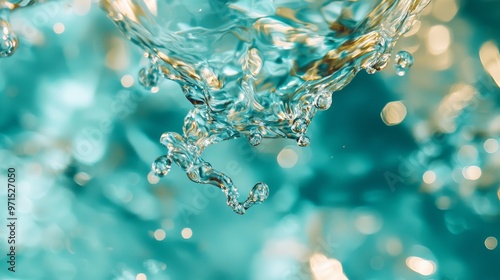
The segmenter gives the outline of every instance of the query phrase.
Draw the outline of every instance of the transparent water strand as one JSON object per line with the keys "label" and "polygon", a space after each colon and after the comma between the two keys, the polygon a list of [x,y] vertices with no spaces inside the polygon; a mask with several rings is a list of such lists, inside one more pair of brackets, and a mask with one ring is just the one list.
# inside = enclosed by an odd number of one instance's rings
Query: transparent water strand
{"label": "transparent water strand", "polygon": [[176,133],[164,133],[159,141],[169,150],[167,154],[157,159],[153,164],[153,168],[156,174],[162,174],[170,170],[170,165],[173,161],[182,168],[186,173],[189,179],[197,183],[208,184],[213,185],[221,189],[226,196],[227,200],[227,205],[231,207],[234,212],[243,215],[251,206],[261,203],[266,200],[269,194],[269,187],[264,183],[260,182],[255,185],[250,192],[246,200],[242,202],[239,201],[240,195],[238,189],[229,177],[223,173],[212,168],[211,165],[200,157],[200,150],[189,143],[180,135]]}

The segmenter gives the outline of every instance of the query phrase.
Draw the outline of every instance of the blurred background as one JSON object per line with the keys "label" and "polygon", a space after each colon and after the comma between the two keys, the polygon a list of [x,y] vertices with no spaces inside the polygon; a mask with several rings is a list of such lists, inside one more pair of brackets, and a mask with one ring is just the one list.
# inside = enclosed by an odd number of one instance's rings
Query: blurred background
{"label": "blurred background", "polygon": [[[257,180],[270,185],[270,198],[243,216],[236,215],[225,204],[225,196],[213,187],[192,183],[176,165],[167,177],[159,179],[150,172],[151,162],[164,152],[158,140],[163,131],[181,132],[184,117],[191,106],[175,83],[168,81],[148,92],[137,83],[137,71],[148,63],[137,46],[125,40],[105,14],[91,0],[77,0],[68,2],[53,2],[17,11],[12,16],[12,24],[20,38],[20,46],[14,57],[0,59],[0,182],[7,182],[6,171],[9,166],[17,168],[17,273],[8,273],[5,253],[0,254],[1,279],[123,279],[130,280],[165,279],[316,279],[500,279],[500,250],[497,246],[500,235],[500,56],[499,51],[500,1],[456,0],[432,0],[418,24],[399,42],[398,48],[411,52],[416,60],[408,75],[399,78],[391,67],[375,75],[359,74],[348,87],[334,95],[332,109],[318,114],[309,129],[311,146],[300,149],[293,140],[266,141],[254,148],[244,139],[225,142],[208,148],[203,157],[216,168],[230,175],[245,195]],[[6,187],[0,187],[2,225],[6,220]],[[5,225],[0,232],[2,253],[7,247]]]}

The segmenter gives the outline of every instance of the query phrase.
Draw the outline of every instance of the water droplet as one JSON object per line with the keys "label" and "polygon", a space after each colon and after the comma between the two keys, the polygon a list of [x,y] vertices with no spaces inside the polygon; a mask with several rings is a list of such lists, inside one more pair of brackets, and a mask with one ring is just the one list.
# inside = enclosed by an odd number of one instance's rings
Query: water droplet
{"label": "water droplet", "polygon": [[324,93],[320,93],[316,98],[314,104],[314,106],[320,110],[325,110],[329,109],[332,103],[332,95],[326,92],[322,92]]}
{"label": "water droplet", "polygon": [[249,138],[249,142],[252,146],[256,146],[260,144],[262,139],[262,135],[259,133],[252,133]]}
{"label": "water droplet", "polygon": [[309,146],[310,142],[310,141],[309,137],[308,137],[304,135],[300,136],[297,140],[297,142],[298,146],[302,147],[306,147]]}
{"label": "water droplet", "polygon": [[166,176],[169,172],[170,171],[172,162],[170,158],[166,156],[160,156],[154,161],[152,165],[152,169],[155,174],[160,177]]}
{"label": "water droplet", "polygon": [[13,54],[16,49],[18,44],[18,40],[16,35],[15,34],[12,30],[9,23],[6,20],[0,19],[0,57],[7,57]]}
{"label": "water droplet", "polygon": [[291,128],[293,132],[299,133],[303,133],[306,131],[307,127],[307,121],[303,118],[297,118],[294,122]]}
{"label": "water droplet", "polygon": [[250,192],[248,198],[248,200],[254,203],[261,203],[267,199],[269,195],[269,190],[268,186],[264,183],[260,182],[255,185]]}
{"label": "water droplet", "polygon": [[148,67],[143,67],[139,72],[139,81],[145,88],[150,89],[154,87],[158,86],[161,80],[161,73],[159,69],[156,65],[152,64]]}
{"label": "water droplet", "polygon": [[399,76],[404,76],[408,71],[413,64],[414,60],[413,55],[406,51],[399,51],[395,56],[395,62],[394,66],[396,74]]}

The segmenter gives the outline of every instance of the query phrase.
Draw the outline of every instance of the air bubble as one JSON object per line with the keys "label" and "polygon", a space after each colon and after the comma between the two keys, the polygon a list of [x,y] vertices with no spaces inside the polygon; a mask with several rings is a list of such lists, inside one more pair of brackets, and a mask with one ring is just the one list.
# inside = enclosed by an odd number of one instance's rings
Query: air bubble
{"label": "air bubble", "polygon": [[160,177],[166,176],[169,172],[170,171],[172,162],[170,158],[166,156],[161,156],[155,160],[152,165],[152,169],[155,174]]}
{"label": "air bubble", "polygon": [[395,62],[394,67],[395,71],[398,76],[403,76],[406,74],[413,64],[414,60],[413,55],[406,51],[399,51],[395,56]]}
{"label": "air bubble", "polygon": [[252,133],[249,138],[249,143],[253,146],[257,146],[261,143],[262,137],[263,136],[259,133]]}
{"label": "air bubble", "polygon": [[0,18],[0,57],[7,57],[12,55],[15,51],[18,45],[18,40],[10,25],[6,20]]}

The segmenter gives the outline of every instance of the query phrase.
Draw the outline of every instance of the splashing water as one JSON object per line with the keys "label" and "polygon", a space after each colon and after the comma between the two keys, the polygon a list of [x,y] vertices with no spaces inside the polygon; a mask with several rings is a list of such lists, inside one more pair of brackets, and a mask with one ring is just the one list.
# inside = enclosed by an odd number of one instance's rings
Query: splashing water
{"label": "splashing water", "polygon": [[395,71],[398,76],[404,76],[412,66],[414,61],[413,57],[409,52],[405,51],[399,51],[395,56],[395,62],[394,67]]}
{"label": "splashing water", "polygon": [[[179,165],[193,182],[215,185],[225,193],[228,205],[238,214],[242,214],[253,205],[263,202],[269,195],[269,187],[263,183],[256,183],[245,201],[239,203],[239,191],[228,176],[216,170],[200,156],[207,146],[226,140],[241,137],[247,137],[251,145],[259,145],[263,138],[294,138],[299,146],[308,146],[311,140],[305,134],[310,123],[318,110],[326,110],[332,105],[332,93],[344,88],[361,69],[371,74],[386,68],[397,39],[409,29],[429,0],[362,0],[358,1],[306,0],[174,0],[170,1],[102,0],[101,5],[125,36],[145,50],[150,60],[150,65],[139,72],[139,80],[147,89],[156,86],[165,78],[176,81],[193,107],[184,120],[183,135],[168,132],[161,135],[160,142],[168,151],[153,163],[152,168],[156,175],[163,176],[169,172],[172,163]],[[404,74],[414,61],[409,53],[399,53],[396,57],[396,71]],[[6,23],[2,28],[2,41],[6,34],[13,34]],[[4,11],[13,10],[17,5],[0,5]]]}

